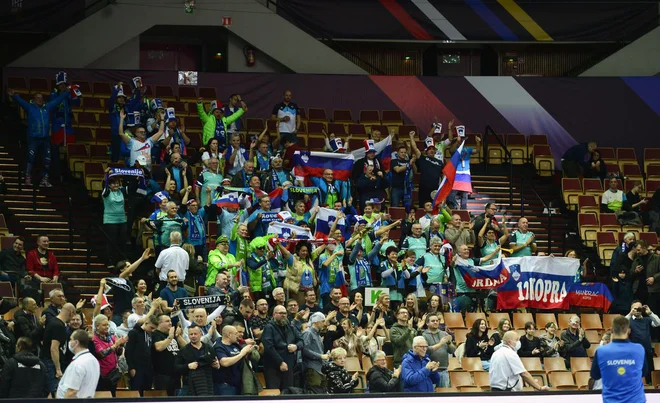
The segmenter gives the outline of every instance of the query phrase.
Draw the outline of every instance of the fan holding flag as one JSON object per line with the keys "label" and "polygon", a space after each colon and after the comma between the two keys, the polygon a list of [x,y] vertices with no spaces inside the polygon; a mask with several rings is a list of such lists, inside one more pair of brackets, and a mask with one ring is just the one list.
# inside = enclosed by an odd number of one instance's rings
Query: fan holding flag
{"label": "fan holding flag", "polygon": [[435,190],[436,184],[440,182],[443,172],[443,163],[440,159],[436,158],[436,144],[432,137],[425,138],[425,145],[424,156],[418,148],[415,141],[415,131],[410,131],[409,135],[410,139],[410,143],[413,155],[416,159],[417,170],[425,180],[420,181],[419,188],[419,206],[423,207],[426,202],[431,200],[431,192]]}
{"label": "fan holding flag", "polygon": [[465,139],[465,126],[457,126],[456,129],[457,130],[461,145],[455,148],[454,154],[460,149],[460,159],[457,165],[455,165],[456,173],[454,182],[452,187],[452,191],[448,197],[448,201],[452,208],[459,208],[459,204],[455,199],[460,196],[460,209],[467,210],[467,205],[468,195],[472,193],[470,166],[470,161],[471,155],[477,152],[481,145],[481,138],[478,136],[474,137],[477,144],[476,150],[471,147],[464,147]]}

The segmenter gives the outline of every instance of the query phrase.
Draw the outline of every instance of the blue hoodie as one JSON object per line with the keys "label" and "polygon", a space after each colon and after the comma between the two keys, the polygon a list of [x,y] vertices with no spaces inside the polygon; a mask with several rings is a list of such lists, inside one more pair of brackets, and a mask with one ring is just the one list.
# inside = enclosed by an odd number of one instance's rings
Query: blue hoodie
{"label": "blue hoodie", "polygon": [[[74,99],[70,98],[66,98],[52,110],[51,117],[52,124],[51,126],[52,134],[58,131],[64,126],[66,134],[72,134],[73,132],[72,126],[73,116],[72,105],[80,106],[81,102],[81,96]],[[56,87],[50,94],[50,99],[55,99],[60,95],[59,91]]]}
{"label": "blue hoodie", "polygon": [[49,138],[51,129],[50,118],[51,111],[65,99],[70,96],[70,92],[65,92],[45,103],[41,108],[32,102],[28,102],[21,98],[18,94],[14,94],[12,98],[25,110],[27,117],[27,136],[34,138]]}
{"label": "blue hoodie", "polygon": [[[112,93],[108,101],[108,109],[110,122],[111,134],[113,136],[119,136],[120,108],[116,103],[118,91],[117,86],[112,86]],[[141,97],[140,90],[135,89],[132,97],[126,101],[124,109],[125,108],[127,114],[134,112],[139,106]]]}
{"label": "blue hoodie", "polygon": [[404,392],[434,392],[435,388],[434,385],[440,381],[440,375],[437,371],[433,372],[429,371],[426,366],[430,361],[428,354],[423,358],[419,357],[412,349],[404,355],[402,362],[401,377],[403,381]]}

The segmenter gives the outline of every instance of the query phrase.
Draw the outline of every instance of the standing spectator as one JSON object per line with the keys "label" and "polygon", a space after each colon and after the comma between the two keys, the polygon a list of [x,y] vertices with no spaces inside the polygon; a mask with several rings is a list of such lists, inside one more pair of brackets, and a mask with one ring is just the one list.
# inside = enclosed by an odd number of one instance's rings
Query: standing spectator
{"label": "standing spectator", "polygon": [[334,173],[332,169],[324,169],[322,178],[313,177],[309,177],[313,184],[315,186],[319,188],[319,196],[314,196],[318,198],[318,204],[322,206],[334,206],[335,202],[341,202],[343,206],[346,206],[350,195],[350,187],[349,183],[341,180],[334,180]]}
{"label": "standing spectator", "polygon": [[33,101],[29,103],[23,99],[11,89],[8,89],[7,93],[25,112],[27,116],[27,145],[28,147],[27,164],[25,172],[25,184],[30,186],[33,174],[32,169],[37,155],[41,152],[43,169],[41,182],[41,186],[50,187],[48,172],[51,165],[50,114],[67,96],[70,100],[70,92],[67,91],[52,99],[48,102],[44,103],[43,94],[39,92],[33,93]]}
{"label": "standing spectator", "polygon": [[[649,292],[649,286],[651,286],[655,289],[657,285],[653,286],[655,283],[655,278],[649,285],[649,276],[647,272],[649,265],[655,261],[657,257],[650,253],[647,242],[641,239],[635,243],[636,255],[632,263],[631,277],[633,284],[633,290],[635,298],[639,299],[643,303],[648,302]],[[656,270],[654,264],[654,270]]]}
{"label": "standing spectator", "polygon": [[14,333],[17,338],[26,337],[32,340],[34,346],[37,347],[40,341],[43,328],[40,324],[39,320],[35,314],[38,307],[36,301],[29,297],[24,297],[21,302],[21,309],[15,312],[14,313]]}
{"label": "standing spectator", "polygon": [[425,316],[427,329],[423,331],[422,335],[428,345],[427,353],[430,360],[438,363],[437,374],[439,375],[439,379],[435,386],[443,388],[449,387],[449,375],[447,370],[449,362],[449,354],[454,354],[456,347],[452,340],[452,336],[446,332],[439,329],[440,320],[437,314],[429,314]]}
{"label": "standing spectator", "polygon": [[574,315],[569,320],[569,328],[561,333],[561,338],[564,342],[563,346],[561,350],[562,355],[565,359],[567,368],[570,368],[570,357],[587,357],[587,350],[591,344],[585,336],[585,330],[580,326],[581,322],[579,317]]}
{"label": "standing spectator", "polygon": [[[240,105],[240,96],[237,94],[232,94],[229,98],[228,104],[224,105],[224,116],[231,116],[235,113],[241,110]],[[241,119],[238,119],[233,122],[227,126],[226,130],[228,134],[234,134],[242,129],[242,123]]]}
{"label": "standing spectator", "polygon": [[188,329],[188,335],[190,342],[182,348],[176,358],[175,368],[175,372],[183,375],[184,379],[184,388],[186,395],[195,396],[209,396],[213,395],[214,390],[212,369],[218,369],[219,365],[218,360],[212,348],[209,344],[202,342],[202,331],[198,326],[194,325]]}
{"label": "standing spectator", "polygon": [[442,175],[443,163],[440,159],[436,158],[436,148],[433,138],[426,138],[425,156],[418,148],[414,139],[415,131],[409,133],[413,156],[416,160],[416,167],[424,181],[420,181],[418,197],[419,197],[419,206],[424,207],[425,203],[431,201],[431,193],[438,188]]}
{"label": "standing spectator", "polygon": [[93,339],[95,354],[100,366],[100,377],[98,381],[98,390],[103,391],[110,391],[114,397],[117,384],[121,376],[118,367],[118,360],[123,352],[123,345],[127,342],[127,338],[123,337],[119,338],[109,333],[109,319],[104,315],[101,314],[94,317],[94,334]]}
{"label": "standing spectator", "polygon": [[561,160],[563,173],[565,177],[576,178],[585,170],[587,162],[591,157],[591,153],[597,149],[597,142],[589,142],[587,143],[580,143],[566,150]]}
{"label": "standing spectator", "polygon": [[295,179],[291,173],[283,169],[283,161],[279,154],[270,159],[271,169],[264,173],[262,183],[263,181],[263,190],[268,193],[272,192],[275,188],[281,187],[287,182],[294,183]]}
{"label": "standing spectator", "polygon": [[[409,250],[414,252],[416,260],[422,257],[426,252],[428,248],[428,239],[424,236],[422,226],[419,222],[411,221],[414,217],[414,211],[412,211],[408,219],[404,225],[406,228],[410,228],[410,234],[405,237],[401,243],[401,250],[405,251]],[[403,233],[409,233],[406,229]]]}
{"label": "standing spectator", "polygon": [[622,245],[616,247],[612,254],[610,261],[610,273],[614,272],[615,267],[619,265],[619,255],[624,254],[630,250],[635,248],[636,237],[634,232],[627,232],[624,236]]}
{"label": "standing spectator", "polygon": [[50,392],[48,373],[45,364],[39,360],[37,356],[32,353],[33,349],[33,343],[31,339],[27,337],[19,337],[16,346],[16,354],[5,362],[0,379],[0,398],[13,398],[17,399],[36,398],[46,398]]}
{"label": "standing spectator", "polygon": [[297,359],[297,351],[303,348],[303,344],[298,333],[286,318],[286,309],[282,306],[277,305],[273,310],[273,321],[269,323],[265,326],[261,340],[263,344],[265,356],[263,362],[267,389],[283,389],[293,386],[294,382],[294,372]]}
{"label": "standing spectator", "polygon": [[34,287],[38,289],[40,288],[39,283],[57,283],[59,280],[59,275],[60,273],[57,260],[52,250],[49,250],[49,237],[40,234],[37,238],[37,248],[28,252],[26,259],[26,266],[27,270],[32,277],[32,283]]}
{"label": "standing spectator", "polygon": [[408,155],[407,146],[403,143],[399,145],[397,152],[397,158],[392,160],[390,164],[391,172],[391,207],[398,207],[402,201],[404,206],[408,205],[412,206],[412,192],[413,166],[416,162],[416,154],[409,158]]}
{"label": "standing spectator", "polygon": [[521,217],[518,222],[518,230],[514,231],[511,235],[509,239],[510,246],[512,246],[513,252],[510,256],[514,257],[518,257],[531,256],[535,254],[537,250],[537,247],[535,242],[535,234],[528,230],[528,219],[524,217]]}
{"label": "standing spectator", "polygon": [[160,303],[160,298],[153,301],[148,312],[146,311],[146,307],[145,300],[141,297],[135,296],[132,301],[133,312],[127,319],[128,328],[133,329],[137,325],[141,325],[146,322],[147,317],[153,315]]}
{"label": "standing spectator", "polygon": [[[169,178],[170,176],[176,184],[176,192],[180,192],[188,187],[188,184],[193,184],[192,168],[183,160],[181,154],[177,153],[173,153],[170,159],[171,163],[166,166],[166,173]],[[172,193],[170,189],[166,189]]]}
{"label": "standing spectator", "polygon": [[637,256],[633,262],[634,271],[636,275],[634,281],[639,283],[638,288],[642,288],[642,284],[645,284],[648,295],[647,299],[650,309],[655,312],[660,311],[660,256],[649,252],[649,248],[648,243],[644,240],[639,240],[636,247],[637,251]]}
{"label": "standing spectator", "polygon": [[327,354],[324,354],[321,333],[326,327],[326,318],[324,314],[320,312],[315,312],[310,315],[309,320],[309,326],[302,334],[303,345],[302,356],[304,384],[306,389],[312,390],[316,393],[326,393],[327,387],[326,380],[322,372],[322,368],[323,362],[329,358]]}
{"label": "standing spectator", "polygon": [[[238,172],[242,170],[247,161],[250,161],[248,150],[245,150],[241,145],[241,135],[233,134],[230,139],[230,144],[225,153],[225,167],[227,174],[231,177],[235,176]],[[253,140],[250,145],[250,152],[252,152],[257,143]]]}
{"label": "standing spectator", "polygon": [[522,391],[523,385],[523,380],[530,386],[537,390],[545,391],[549,390],[548,386],[539,386],[534,379],[525,368],[520,358],[516,352],[518,348],[519,340],[520,336],[514,331],[508,331],[504,334],[502,342],[504,346],[493,354],[489,371],[491,390],[496,391]]}
{"label": "standing spectator", "polygon": [[[108,242],[107,249],[108,260],[109,262],[108,268],[114,268],[115,263],[119,260],[119,256],[114,255],[116,247],[121,252],[125,249],[127,230],[127,218],[125,210],[125,200],[126,192],[125,188],[121,187],[121,181],[119,177],[115,176],[108,179],[102,193],[103,204],[104,208],[103,213],[103,228],[109,238],[113,242]],[[105,170],[107,174],[110,168]]]}
{"label": "standing spectator", "polygon": [[543,350],[541,346],[541,340],[534,335],[536,328],[534,322],[529,322],[525,323],[525,336],[521,338],[521,346],[517,353],[521,357],[542,357]]}
{"label": "standing spectator", "polygon": [[455,248],[459,248],[464,245],[475,243],[474,222],[461,222],[461,218],[458,214],[454,214],[450,222],[448,223],[444,233],[445,239],[451,243]]}
{"label": "standing spectator", "polygon": [[[208,168],[209,164],[211,158],[215,158],[219,161],[224,161],[223,154],[221,150],[219,150],[219,142],[217,138],[212,138],[206,143],[205,147],[200,148],[200,153],[202,153],[201,160],[203,165]],[[220,168],[220,172],[224,172],[224,164]]]}
{"label": "standing spectator", "polygon": [[[246,160],[243,165],[243,169],[237,172],[231,179],[230,185],[233,187],[246,188],[250,187],[250,182],[253,177],[256,176],[254,162],[250,160]],[[228,157],[226,156],[232,154],[226,154],[230,151],[228,149],[225,154],[225,158],[224,163],[227,167]]]}
{"label": "standing spectator", "polygon": [[412,327],[412,323],[408,309],[404,307],[400,307],[397,311],[397,316],[396,314],[397,322],[390,328],[390,338],[393,349],[393,363],[396,368],[401,364],[403,357],[412,346],[413,339],[416,335],[416,330]]}
{"label": "standing spectator", "polygon": [[439,363],[431,360],[427,353],[429,346],[424,336],[415,336],[412,342],[412,349],[405,354],[401,366],[401,370],[404,392],[432,392],[435,390],[434,386],[440,382],[440,377],[438,371],[439,367]]}
{"label": "standing spectator", "polygon": [[[68,144],[75,143],[75,137],[73,131],[72,124],[74,117],[72,106],[80,107],[81,101],[81,95],[76,96],[72,95],[63,99],[56,107],[51,110],[51,119],[52,125],[51,129],[52,157],[52,176],[59,180],[61,172],[59,166],[59,147],[62,145],[66,146]],[[56,74],[56,86],[52,91],[49,98],[54,99],[71,90],[71,87],[67,86],[67,72],[61,71]]]}
{"label": "standing spectator", "polygon": [[221,235],[216,240],[216,249],[209,252],[208,259],[208,269],[205,283],[206,287],[211,287],[215,284],[217,284],[217,276],[222,274],[226,277],[226,273],[219,273],[222,271],[227,271],[232,274],[233,279],[237,271],[242,265],[242,261],[237,262],[235,256],[229,253],[229,241],[225,235]]}
{"label": "standing spectator", "polygon": [[262,220],[263,213],[269,213],[271,208],[271,201],[268,195],[264,195],[259,198],[258,203],[258,208],[247,218],[248,228],[252,232],[252,237],[261,237],[267,235],[267,231],[271,221],[269,220]]}
{"label": "standing spectator", "polygon": [[221,186],[223,178],[222,171],[219,167],[219,161],[217,157],[210,157],[204,170],[197,177],[195,189],[196,195],[196,199],[201,206],[206,206],[208,198],[212,202],[219,186]]}
{"label": "standing spectator", "polygon": [[[464,146],[461,153],[459,166],[456,167],[456,177],[460,177],[462,180],[455,180],[452,191],[448,197],[448,203],[453,208],[459,208],[463,210],[467,210],[467,205],[468,195],[472,193],[470,163],[471,155],[477,152],[471,147],[466,147]],[[452,145],[451,151],[452,155],[465,140],[462,139]],[[481,138],[476,135],[475,140],[477,144],[477,149],[479,149],[481,144]],[[455,198],[460,197],[460,207]]]}
{"label": "standing spectator", "polygon": [[347,353],[343,348],[339,347],[334,349],[330,352],[330,361],[323,362],[322,371],[326,378],[328,392],[332,394],[335,393],[351,393],[358,384],[359,382],[359,372],[355,372],[352,376],[344,369]]}
{"label": "standing spectator", "polygon": [[[121,118],[122,114],[132,113],[139,105],[141,96],[140,89],[136,89],[134,95],[128,103],[127,98],[123,91],[123,82],[118,82],[112,89],[112,93],[107,103],[108,110],[110,117],[111,139],[111,162],[117,162],[121,156],[121,143],[124,132],[124,123]],[[151,152],[150,148],[147,152],[149,156],[147,159],[151,161]],[[133,166],[135,159],[131,158],[131,166]]]}
{"label": "standing spectator", "polygon": [[211,102],[210,111],[207,113],[204,108],[203,98],[198,98],[197,107],[197,111],[200,119],[203,125],[203,144],[207,144],[213,138],[217,138],[219,142],[219,152],[223,151],[228,147],[227,134],[227,128],[244,114],[247,110],[247,105],[243,102],[238,94],[237,102],[241,104],[241,108],[226,118],[224,114],[223,104],[219,101],[215,100]]}
{"label": "standing spectator", "polygon": [[182,311],[179,309],[179,317],[181,326],[183,330],[182,334],[185,341],[189,343],[191,339],[188,339],[190,327],[195,326],[202,332],[201,341],[211,347],[220,336],[217,330],[222,323],[222,318],[221,313],[224,306],[220,305],[211,314],[207,314],[206,308],[198,308],[193,310],[192,316],[193,322],[190,322],[184,318]]}
{"label": "standing spectator", "polygon": [[249,321],[249,326],[252,330],[254,336],[256,340],[260,340],[263,330],[266,325],[271,319],[268,315],[268,303],[266,299],[260,299],[256,301],[256,314],[250,316]]}
{"label": "standing spectator", "polygon": [[187,271],[189,267],[189,256],[187,252],[181,248],[182,239],[180,231],[173,231],[167,235],[169,235],[169,247],[161,252],[158,257],[155,264],[156,269],[159,270],[159,275],[160,289],[162,290],[165,286],[167,284],[169,271],[175,271],[181,286],[186,277]]}
{"label": "standing spectator", "polygon": [[[613,272],[611,276],[612,283],[610,288],[613,298],[612,303],[608,312],[612,314],[619,314],[624,315],[628,312],[634,298],[632,288],[632,283],[630,279],[630,271],[621,266]],[[636,249],[632,249],[629,253],[636,253]]]}
{"label": "standing spectator", "polygon": [[148,316],[143,324],[135,326],[129,333],[125,354],[130,378],[130,386],[131,390],[138,390],[142,394],[143,390],[147,389],[151,389],[153,380],[152,353],[152,333],[158,326],[158,320],[156,316]]}
{"label": "standing spectator", "polygon": [[160,290],[160,297],[166,304],[167,308],[165,313],[169,313],[173,309],[175,302],[178,298],[184,298],[188,296],[188,293],[183,286],[179,287],[179,282],[177,273],[173,270],[169,270],[167,273],[167,286]]}
{"label": "standing spectator", "polygon": [[369,370],[366,375],[369,391],[371,393],[380,393],[399,392],[401,387],[400,378],[402,367],[400,366],[393,371],[389,370],[387,367],[386,355],[383,351],[379,350],[375,354],[374,364]]}
{"label": "standing spectator", "polygon": [[182,331],[181,327],[173,327],[169,314],[163,314],[158,316],[158,327],[152,333],[152,338],[154,349],[152,353],[154,376],[154,386],[156,390],[166,390],[169,396],[175,396],[175,391],[181,388],[181,380],[180,376],[175,370],[176,359],[181,349],[187,344],[182,336]]}
{"label": "standing spectator", "polygon": [[642,375],[649,379],[650,372],[654,370],[654,363],[653,359],[654,355],[651,339],[652,329],[660,327],[660,318],[647,306],[637,300],[632,303],[630,312],[626,317],[630,322],[630,341],[641,345],[645,349],[646,363],[646,372]]}
{"label": "standing spectator", "polygon": [[[642,362],[645,354],[643,349],[629,341],[630,323],[627,318],[616,317],[612,325],[612,342],[598,349],[593,358],[590,376],[592,381],[602,379],[602,389],[603,401],[612,402],[619,402],[646,401],[644,387],[641,377],[647,373],[645,369],[646,363]],[[615,361],[618,365],[610,365]]]}
{"label": "standing spectator", "polygon": [[52,320],[56,318],[61,311],[63,305],[67,302],[64,294],[61,289],[56,288],[51,290],[49,294],[50,302],[49,306],[42,311],[42,315],[45,316],[45,325],[48,326]]}
{"label": "standing spectator", "polygon": [[241,348],[239,344],[239,334],[237,330],[234,326],[226,325],[222,331],[222,338],[215,343],[214,347],[216,356],[219,361],[219,368],[213,371],[213,382],[215,395],[240,395],[242,383],[241,377],[245,358],[257,347],[253,344],[247,344]]}
{"label": "standing spectator", "polygon": [[7,274],[10,281],[16,285],[22,279],[28,274],[26,270],[26,260],[23,255],[24,249],[24,239],[21,237],[17,237],[14,241],[12,247],[4,249],[0,252],[0,268],[2,268],[2,272]]}
{"label": "standing spectator", "polygon": [[271,115],[271,119],[277,120],[281,143],[283,144],[290,140],[294,145],[297,141],[296,135],[301,124],[301,117],[300,117],[298,105],[292,102],[292,94],[290,90],[285,90],[283,94],[283,102],[275,105]]}
{"label": "standing spectator", "polygon": [[375,165],[365,165],[365,171],[359,178],[357,182],[357,187],[360,198],[360,210],[363,211],[367,201],[372,199],[383,200],[387,197],[386,190],[390,188],[390,183],[382,170],[375,171]]}
{"label": "standing spectator", "polygon": [[[104,292],[106,283],[112,286],[113,299],[114,303],[114,310],[112,313],[111,319],[116,326],[122,325],[122,316],[124,312],[131,310],[132,304],[132,300],[136,295],[136,290],[130,278],[133,272],[139,268],[142,263],[150,258],[153,253],[153,249],[147,248],[138,260],[133,263],[126,261],[118,262],[116,267],[119,271],[119,278],[109,281],[102,278],[97,299],[100,299]],[[106,308],[100,309],[105,304],[97,303],[94,312],[94,316],[102,312],[107,313]],[[114,334],[112,325],[110,325],[110,333]],[[144,282],[144,280],[141,280],[137,283]]]}
{"label": "standing spectator", "polygon": [[[164,116],[164,111],[159,115],[160,121],[159,130],[147,139],[146,134],[146,130],[144,126],[135,126],[135,137],[129,136],[122,129],[119,133],[117,139],[123,141],[129,151],[127,166],[134,167],[138,161],[140,165],[143,165],[140,157],[144,157],[146,161],[145,168],[151,171],[152,163],[152,158],[151,151],[158,140],[163,134],[165,129]],[[126,114],[122,109],[119,116],[119,127],[122,127],[126,118]],[[115,138],[113,134],[112,140],[114,144]],[[114,148],[112,152],[114,153]]]}
{"label": "standing spectator", "polygon": [[465,345],[465,357],[480,357],[484,370],[488,370],[491,364],[490,360],[494,350],[493,343],[489,340],[486,321],[483,319],[477,319],[473,324],[470,331],[467,335]]}
{"label": "standing spectator", "polygon": [[80,329],[72,333],[68,345],[68,349],[74,353],[74,357],[71,363],[67,368],[60,381],[57,391],[57,399],[84,398],[93,398],[95,394],[96,389],[100,376],[100,366],[98,361],[90,352],[88,348],[91,341],[88,334],[85,330]]}
{"label": "standing spectator", "polygon": [[70,303],[65,303],[57,316],[53,320],[46,324],[40,357],[46,366],[49,378],[50,392],[54,394],[58,389],[58,383],[62,377],[64,365],[63,359],[67,351],[67,341],[68,335],[66,326],[75,312],[75,307]]}

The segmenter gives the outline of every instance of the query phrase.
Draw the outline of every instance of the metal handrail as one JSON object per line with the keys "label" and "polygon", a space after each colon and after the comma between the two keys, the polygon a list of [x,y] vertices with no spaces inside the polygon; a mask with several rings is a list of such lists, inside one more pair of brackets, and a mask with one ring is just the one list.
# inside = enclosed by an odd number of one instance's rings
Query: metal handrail
{"label": "metal handrail", "polygon": [[511,154],[510,152],[499,138],[496,132],[492,129],[490,125],[487,125],[484,131],[483,145],[484,151],[484,162],[487,166],[489,160],[488,145],[488,134],[491,133],[497,141],[502,147],[507,158],[509,162],[509,166],[510,170],[509,175],[509,204],[513,206],[513,166]]}

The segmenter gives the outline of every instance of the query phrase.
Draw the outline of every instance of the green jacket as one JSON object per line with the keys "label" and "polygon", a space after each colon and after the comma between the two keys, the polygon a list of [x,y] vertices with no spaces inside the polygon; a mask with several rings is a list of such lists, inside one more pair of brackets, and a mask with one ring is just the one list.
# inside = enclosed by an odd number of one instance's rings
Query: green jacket
{"label": "green jacket", "polygon": [[235,279],[236,277],[237,268],[235,267],[229,268],[228,266],[237,262],[234,256],[230,254],[223,255],[219,250],[215,249],[210,251],[208,257],[208,269],[205,284],[208,287],[215,285],[215,278],[219,271],[224,269],[228,269],[230,274],[230,279]]}
{"label": "green jacket", "polygon": [[395,323],[390,330],[390,338],[393,349],[393,363],[395,367],[401,366],[403,355],[409,351],[412,347],[413,338],[417,336],[417,332],[412,328]]}
{"label": "green jacket", "polygon": [[[209,140],[215,136],[216,120],[215,115],[211,112],[206,112],[204,108],[203,103],[197,103],[197,109],[199,117],[203,125],[203,144],[205,147]],[[244,109],[240,109],[228,117],[221,117],[225,127],[226,128],[241,117],[244,113]]]}

